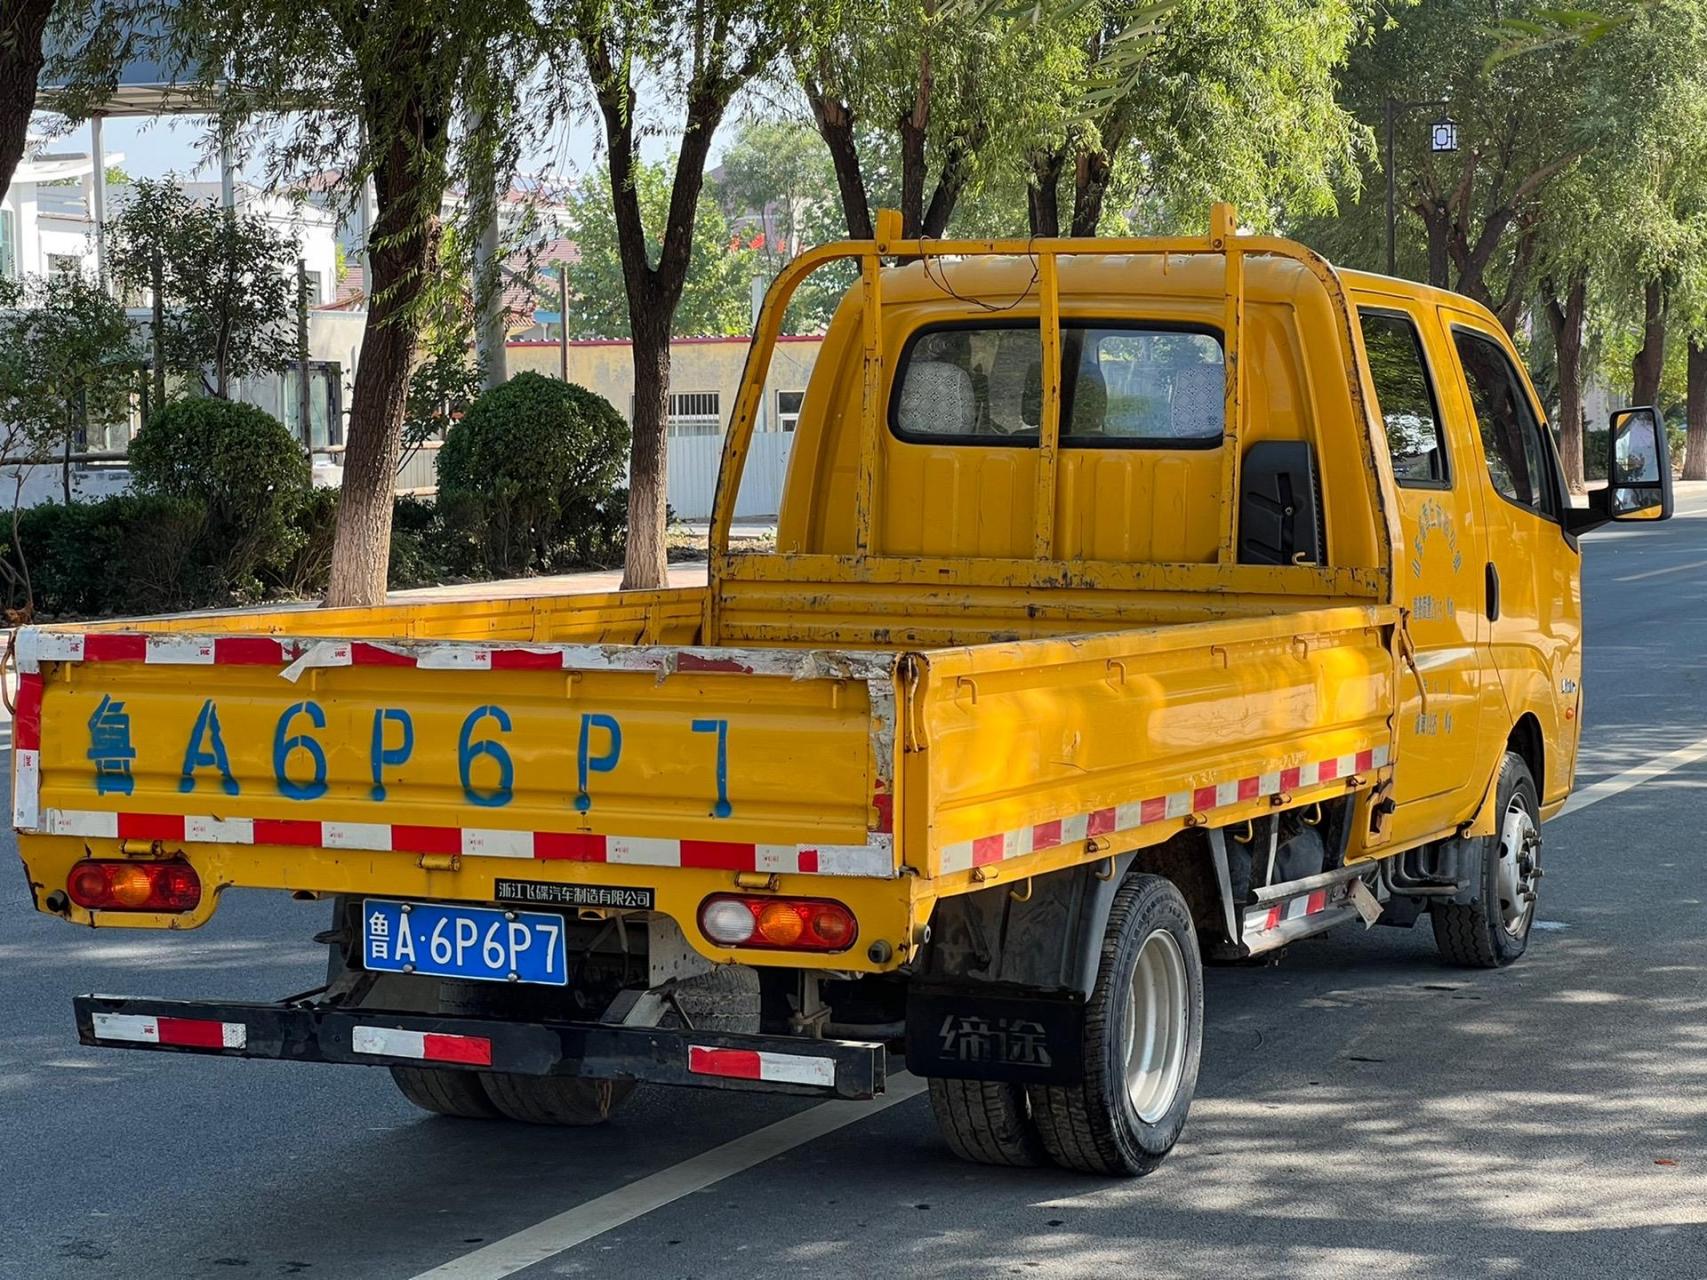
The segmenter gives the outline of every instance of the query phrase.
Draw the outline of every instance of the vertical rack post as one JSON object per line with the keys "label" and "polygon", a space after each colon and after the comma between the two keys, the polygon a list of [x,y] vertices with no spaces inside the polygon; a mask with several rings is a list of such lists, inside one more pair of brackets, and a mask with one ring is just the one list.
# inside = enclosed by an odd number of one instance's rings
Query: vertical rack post
{"label": "vertical rack post", "polygon": [[1237,216],[1232,204],[1218,203],[1211,207],[1210,245],[1224,256],[1224,308],[1223,344],[1225,383],[1222,486],[1223,506],[1226,516],[1218,559],[1223,566],[1237,563],[1238,515],[1241,453],[1244,434],[1245,387],[1243,354],[1244,298],[1244,256],[1236,241]]}
{"label": "vertical rack post", "polygon": [[862,560],[870,554],[875,540],[875,478],[878,462],[883,374],[881,307],[881,253],[895,228],[891,226],[890,210],[878,214],[877,242],[872,250],[861,255],[863,364],[858,473],[855,496],[855,555]]}
{"label": "vertical rack post", "polygon": [[1048,247],[1038,250],[1042,400],[1035,496],[1035,557],[1044,560],[1055,559],[1055,525],[1057,465],[1061,424],[1060,419],[1062,396],[1062,348],[1059,307],[1058,258]]}

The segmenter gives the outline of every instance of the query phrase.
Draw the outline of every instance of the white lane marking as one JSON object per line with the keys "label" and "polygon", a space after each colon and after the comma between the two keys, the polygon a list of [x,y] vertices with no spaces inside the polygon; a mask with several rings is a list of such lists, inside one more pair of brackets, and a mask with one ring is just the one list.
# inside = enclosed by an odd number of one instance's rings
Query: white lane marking
{"label": "white lane marking", "polygon": [[1612,580],[1621,583],[1634,582],[1668,574],[1703,568],[1707,568],[1707,560],[1698,560],[1683,564],[1664,567],[1633,574],[1618,577]]}
{"label": "white lane marking", "polygon": [[1644,782],[1679,768],[1707,759],[1707,736],[1692,743],[1656,757],[1643,764],[1602,780],[1575,792],[1557,816],[1561,818],[1597,803],[1630,790]]}
{"label": "white lane marking", "polygon": [[820,1104],[575,1207],[413,1278],[417,1280],[501,1280],[599,1235],[779,1155],[921,1094],[927,1082],[902,1071],[889,1075],[885,1094],[869,1102],[836,1101]]}

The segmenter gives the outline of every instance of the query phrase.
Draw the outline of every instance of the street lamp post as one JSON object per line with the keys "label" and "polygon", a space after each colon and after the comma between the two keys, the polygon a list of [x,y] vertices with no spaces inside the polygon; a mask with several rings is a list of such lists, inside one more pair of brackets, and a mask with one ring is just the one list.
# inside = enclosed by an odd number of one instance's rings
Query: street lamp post
{"label": "street lamp post", "polygon": [[[1400,101],[1388,96],[1384,104],[1384,165],[1386,177],[1386,231],[1387,275],[1396,275],[1396,213],[1395,126],[1398,113],[1402,111],[1449,108],[1451,101],[1443,99],[1410,101]],[[1430,147],[1434,153],[1449,153],[1458,150],[1458,126],[1449,116],[1431,124]]]}

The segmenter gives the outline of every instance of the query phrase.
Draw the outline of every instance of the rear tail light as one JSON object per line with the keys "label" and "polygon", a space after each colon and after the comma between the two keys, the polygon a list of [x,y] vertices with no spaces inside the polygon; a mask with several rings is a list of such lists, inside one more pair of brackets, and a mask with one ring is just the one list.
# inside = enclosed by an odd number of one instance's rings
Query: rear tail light
{"label": "rear tail light", "polygon": [[185,861],[83,860],[74,866],[68,876],[67,890],[72,902],[85,909],[178,913],[195,909],[201,901],[202,888],[197,872]]}
{"label": "rear tail light", "polygon": [[840,952],[852,946],[858,935],[857,921],[843,904],[828,900],[732,895],[715,895],[704,900],[699,913],[701,932],[711,941],[722,946],[766,949]]}

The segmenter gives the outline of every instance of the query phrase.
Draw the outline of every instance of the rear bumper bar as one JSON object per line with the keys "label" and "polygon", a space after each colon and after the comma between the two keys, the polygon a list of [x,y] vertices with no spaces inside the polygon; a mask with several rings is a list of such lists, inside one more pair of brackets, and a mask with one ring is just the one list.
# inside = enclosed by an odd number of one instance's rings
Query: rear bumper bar
{"label": "rear bumper bar", "polygon": [[885,1050],[881,1044],[586,1023],[526,1022],[467,1016],[452,1017],[292,1003],[225,1003],[89,995],[73,998],[79,1038],[84,1045],[210,1054],[229,1057],[380,1066],[412,1065],[533,1075],[635,1080],[668,1085],[750,1090],[858,1100],[871,1099],[885,1090]]}

